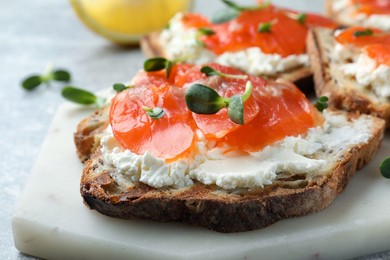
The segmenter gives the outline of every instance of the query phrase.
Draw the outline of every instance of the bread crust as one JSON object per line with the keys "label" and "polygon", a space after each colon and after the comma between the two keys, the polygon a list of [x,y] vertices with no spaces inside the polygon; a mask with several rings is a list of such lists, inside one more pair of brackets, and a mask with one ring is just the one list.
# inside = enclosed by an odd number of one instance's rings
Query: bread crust
{"label": "bread crust", "polygon": [[[272,77],[267,77],[272,80],[281,78],[295,83],[299,87],[304,87],[308,85],[312,86],[313,82],[312,73],[311,69],[307,67],[300,67],[293,70],[287,71],[283,73],[279,73]],[[146,57],[150,58],[155,57],[166,57],[166,54],[160,43],[159,38],[159,32],[155,32],[145,36],[141,39],[140,44],[142,50]]]}
{"label": "bread crust", "polygon": [[[108,216],[125,219],[140,218],[163,222],[172,221],[185,222],[220,232],[240,232],[263,228],[283,219],[307,215],[317,212],[327,207],[345,188],[349,180],[354,174],[356,170],[361,168],[371,159],[378,149],[383,135],[384,121],[378,118],[373,118],[374,129],[371,138],[367,144],[354,146],[338,157],[337,164],[333,165],[328,174],[316,177],[307,182],[291,186],[286,182],[280,181],[266,187],[254,189],[224,190],[215,186],[208,186],[197,182],[191,187],[179,189],[167,188],[157,189],[142,183],[136,183],[126,187],[116,182],[110,173],[115,170],[104,164],[100,149],[89,149],[93,154],[85,163],[80,186],[80,191],[85,203],[88,207]],[[81,130],[88,125],[88,120],[97,120],[92,116],[82,121],[77,130]],[[350,114],[350,118],[359,116]],[[104,112],[97,115],[105,116]],[[82,135],[83,131],[75,134]]]}
{"label": "bread crust", "polygon": [[92,114],[83,120],[78,124],[76,132],[74,134],[74,142],[76,146],[76,150],[80,161],[84,162],[88,160],[93,152],[99,147],[101,134],[105,131],[109,124],[109,105],[96,111]]}
{"label": "bread crust", "polygon": [[314,76],[315,90],[317,96],[327,96],[329,99],[329,105],[336,108],[349,111],[353,111],[366,114],[370,114],[382,118],[386,121],[387,128],[390,128],[390,102],[381,102],[363,92],[354,86],[354,82],[346,84],[340,84],[332,74],[330,67],[331,66],[330,51],[334,45],[333,41],[332,30],[321,28],[314,28],[309,31],[307,43],[310,62]]}

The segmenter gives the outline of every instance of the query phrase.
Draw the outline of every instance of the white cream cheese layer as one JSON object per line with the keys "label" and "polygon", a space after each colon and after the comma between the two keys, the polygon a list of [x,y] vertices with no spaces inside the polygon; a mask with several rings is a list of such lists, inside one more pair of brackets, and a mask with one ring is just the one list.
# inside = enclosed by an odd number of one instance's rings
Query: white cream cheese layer
{"label": "white cream cheese layer", "polygon": [[390,99],[390,67],[386,65],[382,64],[378,66],[377,62],[364,53],[363,53],[358,56],[356,61],[341,66],[341,69],[345,75],[350,76],[356,78],[357,86],[363,89],[369,89],[375,93],[379,97],[384,100]]}
{"label": "white cream cheese layer", "polygon": [[174,187],[179,188],[192,185],[195,180],[208,185],[214,184],[225,189],[261,187],[272,183],[279,173],[286,172],[294,174],[302,174],[315,175],[324,173],[331,159],[326,152],[332,150],[335,154],[349,146],[355,144],[367,142],[370,136],[368,126],[370,125],[364,118],[352,123],[347,121],[345,117],[339,115],[325,114],[326,118],[325,126],[309,129],[307,136],[288,137],[260,151],[248,154],[243,152],[225,153],[229,147],[219,148],[203,139],[199,132],[197,148],[188,159],[183,159],[167,164],[164,160],[154,157],[148,152],[142,155],[138,155],[120,147],[110,131],[101,139],[101,149],[103,160],[106,165],[115,169],[112,174],[118,181],[135,182],[142,182],[150,186],[158,188],[165,187]]}
{"label": "white cream cheese layer", "polygon": [[[309,59],[307,54],[291,55],[284,57],[278,54],[264,54],[259,47],[252,47],[245,50],[234,52],[226,52],[218,56],[198,44],[196,40],[197,36],[197,30],[185,28],[181,21],[184,14],[177,14],[170,22],[168,29],[163,30],[160,36],[160,42],[163,47],[167,57],[170,59],[182,59],[197,64],[201,64],[211,62],[216,62],[226,66],[234,67],[242,70],[250,74],[272,76],[285,71],[304,66],[309,66]],[[228,28],[233,31],[240,27],[239,25]]]}

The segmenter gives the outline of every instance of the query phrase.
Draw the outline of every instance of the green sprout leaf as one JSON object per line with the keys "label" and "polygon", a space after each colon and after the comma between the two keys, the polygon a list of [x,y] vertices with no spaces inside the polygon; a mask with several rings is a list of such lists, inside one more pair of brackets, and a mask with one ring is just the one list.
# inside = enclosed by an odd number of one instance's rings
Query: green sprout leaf
{"label": "green sprout leaf", "polygon": [[56,70],[52,72],[52,78],[57,81],[68,82],[71,80],[71,75],[68,71],[64,70]]}
{"label": "green sprout leaf", "polygon": [[202,66],[200,70],[203,73],[207,76],[211,76],[215,75],[217,76],[229,78],[236,79],[247,79],[248,76],[247,75],[243,75],[227,74],[220,72],[216,70],[209,66]]}
{"label": "green sprout leaf", "polygon": [[142,106],[143,110],[144,109],[148,116],[152,117],[151,118],[156,120],[161,118],[165,115],[165,111],[161,108],[160,107],[150,108],[146,106]]}
{"label": "green sprout leaf", "polygon": [[90,105],[94,104],[99,107],[100,107],[106,102],[105,98],[99,97],[98,97],[94,94],[88,91],[78,88],[71,86],[67,86],[62,89],[62,96],[66,99],[75,103],[81,104],[84,105]]}
{"label": "green sprout leaf", "polygon": [[216,34],[215,33],[212,29],[204,27],[203,28],[199,28],[197,31],[196,37],[195,41],[196,39],[196,44],[199,46],[203,47],[205,46],[204,42],[200,40],[200,36],[204,35],[208,36]]}
{"label": "green sprout leaf", "polygon": [[193,112],[197,114],[215,114],[223,108],[228,108],[228,113],[229,119],[233,122],[237,124],[244,124],[244,103],[250,96],[252,92],[253,87],[250,81],[247,81],[246,88],[244,94],[240,96],[235,95],[230,98],[226,98],[222,97],[213,89],[207,86],[200,84],[195,84],[190,87],[187,91],[186,96],[186,103],[188,108]]}
{"label": "green sprout leaf", "polygon": [[117,92],[120,92],[126,89],[130,88],[130,86],[125,86],[124,84],[120,83],[116,83],[113,85],[113,89]]}
{"label": "green sprout leaf", "polygon": [[162,57],[157,57],[146,60],[144,63],[144,70],[147,72],[158,71],[164,69],[166,70],[166,78],[168,78],[170,74],[172,67],[175,63],[176,62],[172,61],[166,59]]}
{"label": "green sprout leaf", "polygon": [[228,99],[222,97],[213,89],[207,86],[200,84],[193,84],[187,91],[185,97],[188,108],[193,112],[197,114],[214,114],[223,108],[227,106],[228,102]]}
{"label": "green sprout leaf", "polygon": [[366,30],[356,31],[354,32],[354,36],[356,37],[369,36],[373,35],[373,31],[370,29],[364,29]]}
{"label": "green sprout leaf", "polygon": [[230,120],[235,123],[238,124],[243,125],[244,123],[244,105],[242,97],[234,95],[230,99],[228,110],[228,115]]}
{"label": "green sprout leaf", "polygon": [[270,22],[265,22],[267,23],[263,23],[259,24],[258,28],[258,32],[263,33],[267,33],[271,32],[272,23]]}
{"label": "green sprout leaf", "polygon": [[271,1],[267,1],[256,6],[243,6],[239,5],[232,1],[228,0],[222,0],[224,4],[225,4],[229,7],[237,11],[242,11],[259,10],[265,8],[269,6]]}
{"label": "green sprout leaf", "polygon": [[33,90],[37,87],[43,82],[41,76],[39,75],[33,75],[26,78],[22,81],[22,86],[25,90],[29,90],[29,91]]}
{"label": "green sprout leaf", "polygon": [[301,24],[305,24],[307,18],[307,14],[303,13],[299,13],[301,14],[298,14],[297,19],[297,21]]}
{"label": "green sprout leaf", "polygon": [[201,35],[205,35],[209,36],[210,35],[214,35],[215,33],[212,29],[204,27],[198,29],[198,34]]}
{"label": "green sprout leaf", "polygon": [[240,13],[240,12],[236,10],[231,8],[227,8],[227,9],[220,10],[213,14],[213,15],[211,18],[211,22],[215,24],[219,24],[230,21],[236,18]]}
{"label": "green sprout leaf", "polygon": [[381,164],[380,167],[380,171],[383,177],[388,178],[386,179],[390,179],[390,157],[386,158]]}
{"label": "green sprout leaf", "polygon": [[144,70],[148,72],[157,71],[161,70],[166,68],[167,59],[160,57],[157,57],[149,59],[144,62]]}
{"label": "green sprout leaf", "polygon": [[328,107],[328,104],[327,103],[329,99],[325,96],[322,96],[319,98],[318,99],[314,105],[318,110],[319,111],[321,112]]}

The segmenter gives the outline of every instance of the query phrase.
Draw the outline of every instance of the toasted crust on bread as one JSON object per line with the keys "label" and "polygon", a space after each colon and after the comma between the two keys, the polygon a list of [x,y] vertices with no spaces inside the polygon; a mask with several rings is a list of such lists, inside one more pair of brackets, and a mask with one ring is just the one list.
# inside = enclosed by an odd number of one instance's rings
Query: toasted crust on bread
{"label": "toasted crust on bread", "polygon": [[[80,191],[85,203],[88,207],[108,216],[126,219],[140,218],[163,222],[170,221],[178,221],[206,227],[219,232],[239,232],[263,228],[283,219],[311,214],[327,207],[345,188],[349,180],[354,174],[356,170],[361,168],[371,159],[378,149],[383,135],[384,121],[378,118],[370,117],[372,121],[372,136],[366,144],[351,147],[340,153],[328,152],[334,163],[327,174],[318,176],[307,180],[294,176],[284,179],[278,179],[271,185],[261,188],[225,190],[213,185],[205,185],[197,182],[192,186],[180,189],[168,188],[157,189],[141,183],[136,183],[128,185],[118,182],[110,174],[115,170],[104,164],[100,150],[95,146],[87,150],[93,154],[82,153],[87,157],[91,157],[86,162],[81,180]],[[80,124],[75,135],[82,136],[85,132],[90,137],[91,132],[83,130],[91,125],[107,120],[106,113],[99,112],[83,120]],[[355,118],[360,115],[349,114],[349,119]],[[97,136],[95,140],[101,139]]]}
{"label": "toasted crust on bread", "polygon": [[96,111],[92,114],[83,120],[78,124],[76,132],[74,134],[74,141],[76,146],[77,154],[81,162],[84,162],[88,160],[93,152],[99,147],[102,132],[108,127],[109,123],[108,119],[109,111],[109,105],[103,108]]}
{"label": "toasted crust on bread", "polygon": [[[332,63],[331,52],[335,45],[334,40],[332,35],[333,31],[328,29],[320,28],[315,28],[310,31],[307,39],[307,43],[311,66],[314,74],[315,90],[317,96],[327,96],[329,99],[329,105],[341,109],[349,111],[356,111],[362,113],[375,115],[386,120],[387,128],[390,128],[390,102],[385,102],[381,101],[369,92],[361,90],[355,87],[356,83],[351,79],[345,78],[337,68],[337,64]],[[336,66],[332,69],[330,66]]]}
{"label": "toasted crust on bread", "polygon": [[[166,54],[160,43],[159,38],[159,32],[154,32],[143,37],[140,42],[141,49],[148,58],[157,57],[166,57]],[[308,84],[308,82],[312,82],[312,73],[310,68],[306,67],[300,67],[293,70],[278,74],[273,77],[269,78],[272,79],[276,79],[281,78],[293,82],[299,86],[299,87],[304,86]]]}

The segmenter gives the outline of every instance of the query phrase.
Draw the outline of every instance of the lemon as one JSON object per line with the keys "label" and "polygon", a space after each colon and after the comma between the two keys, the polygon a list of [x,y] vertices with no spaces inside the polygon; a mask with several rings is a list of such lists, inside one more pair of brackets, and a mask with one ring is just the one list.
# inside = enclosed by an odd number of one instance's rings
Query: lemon
{"label": "lemon", "polygon": [[192,5],[192,0],[70,0],[71,5],[79,17],[85,25],[98,34],[118,44],[132,44],[137,43],[142,36],[151,32],[160,30],[165,27],[174,14],[181,11],[186,11],[190,9]]}

